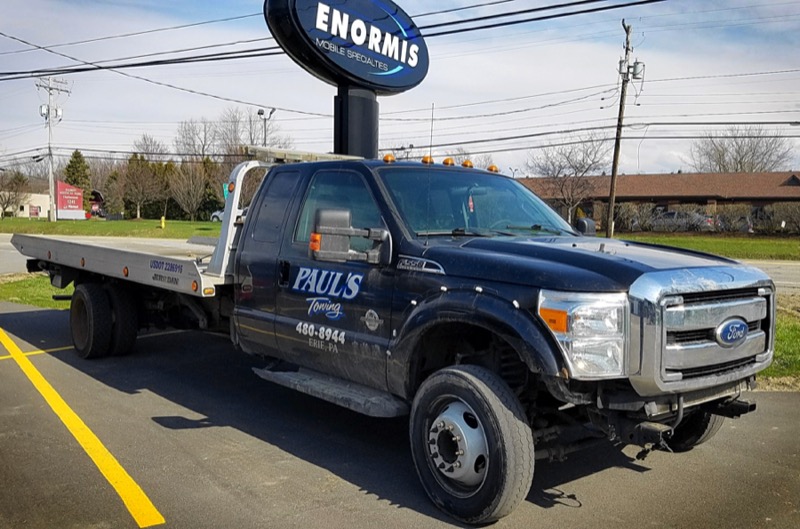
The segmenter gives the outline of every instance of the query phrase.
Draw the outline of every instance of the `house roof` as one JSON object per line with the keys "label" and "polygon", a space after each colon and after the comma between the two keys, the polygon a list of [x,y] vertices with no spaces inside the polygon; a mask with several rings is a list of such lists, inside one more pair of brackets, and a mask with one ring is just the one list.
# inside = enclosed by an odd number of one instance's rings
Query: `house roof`
{"label": "house roof", "polygon": [[[618,200],[637,201],[665,200],[700,201],[716,200],[721,201],[800,201],[800,172],[745,173],[694,173],[635,175],[621,175],[617,176],[616,196]],[[554,178],[528,178],[519,180],[543,199],[553,199],[560,195],[553,184]],[[590,194],[589,199],[608,199],[610,187],[610,176],[588,176]]]}

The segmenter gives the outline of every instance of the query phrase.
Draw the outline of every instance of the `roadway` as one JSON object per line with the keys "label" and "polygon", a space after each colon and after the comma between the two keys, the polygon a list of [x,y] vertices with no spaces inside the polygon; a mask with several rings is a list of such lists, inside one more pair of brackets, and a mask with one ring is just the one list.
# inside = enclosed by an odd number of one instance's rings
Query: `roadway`
{"label": "roadway", "polygon": [[[110,527],[121,528],[156,526],[179,528],[431,528],[459,526],[433,508],[420,487],[410,459],[406,421],[371,419],[263,381],[250,372],[260,362],[232,350],[227,338],[190,331],[141,336],[134,356],[93,361],[79,360],[69,346],[68,311],[42,310],[0,302],[0,528]],[[796,529],[800,521],[800,393],[753,393],[759,409],[746,417],[727,422],[712,441],[686,454],[653,453],[639,462],[636,448],[619,449],[609,445],[571,456],[565,463],[538,462],[531,493],[516,511],[493,528],[625,528]],[[103,477],[98,468],[116,462],[142,494]],[[91,434],[97,442],[84,449],[77,439]],[[112,458],[89,459],[103,448]]]}

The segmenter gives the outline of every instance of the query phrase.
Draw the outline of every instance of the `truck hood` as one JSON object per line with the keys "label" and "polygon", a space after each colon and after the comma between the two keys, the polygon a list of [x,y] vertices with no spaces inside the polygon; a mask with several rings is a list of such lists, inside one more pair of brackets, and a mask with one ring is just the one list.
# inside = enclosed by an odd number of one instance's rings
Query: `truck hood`
{"label": "truck hood", "polygon": [[509,237],[481,238],[470,239],[456,245],[435,245],[427,248],[423,256],[440,264],[448,276],[470,278],[571,291],[624,291],[643,274],[655,271],[738,265],[735,261],[703,253],[667,247],[609,239],[560,237]]}

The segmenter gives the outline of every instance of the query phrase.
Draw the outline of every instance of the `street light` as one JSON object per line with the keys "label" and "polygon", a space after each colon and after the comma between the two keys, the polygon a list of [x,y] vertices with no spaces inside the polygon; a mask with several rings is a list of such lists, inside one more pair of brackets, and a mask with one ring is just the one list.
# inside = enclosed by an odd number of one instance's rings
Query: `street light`
{"label": "street light", "polygon": [[516,179],[516,173],[521,171],[519,170],[521,169],[517,168],[509,167],[509,171],[513,172],[512,173],[512,178]]}
{"label": "street light", "polygon": [[263,141],[262,146],[266,148],[267,138],[267,123],[276,111],[275,107],[271,109],[268,115],[265,115],[264,109],[259,109],[257,112],[258,116],[262,119],[263,135]]}
{"label": "street light", "polygon": [[408,160],[412,150],[414,149],[414,144],[409,144],[408,146],[404,146],[404,145],[399,147],[398,150],[401,151],[405,152],[405,159]]}

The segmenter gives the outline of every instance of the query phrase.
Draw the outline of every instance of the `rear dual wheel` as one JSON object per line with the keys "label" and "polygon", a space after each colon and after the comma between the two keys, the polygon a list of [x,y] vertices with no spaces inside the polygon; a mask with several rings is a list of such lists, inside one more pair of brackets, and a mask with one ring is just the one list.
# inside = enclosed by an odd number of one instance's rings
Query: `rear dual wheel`
{"label": "rear dual wheel", "polygon": [[77,285],[73,294],[70,309],[70,324],[74,348],[80,357],[88,359],[112,355],[124,355],[130,353],[134,345],[138,329],[138,313],[134,297],[120,285],[109,284],[105,286],[99,283],[91,282]]}
{"label": "rear dual wheel", "polygon": [[470,365],[443,368],[428,378],[419,389],[413,403],[410,428],[412,456],[423,487],[430,498],[441,510],[461,521],[472,524],[491,523],[509,514],[526,497],[532,482],[534,466],[534,453],[532,433],[521,404],[506,383],[496,374],[482,367]]}

